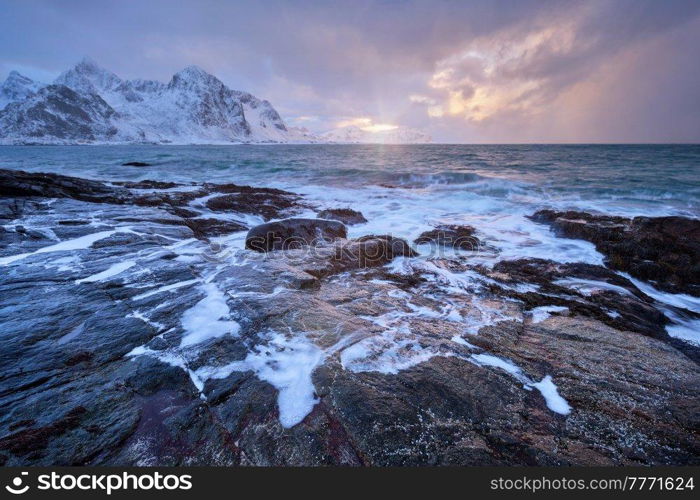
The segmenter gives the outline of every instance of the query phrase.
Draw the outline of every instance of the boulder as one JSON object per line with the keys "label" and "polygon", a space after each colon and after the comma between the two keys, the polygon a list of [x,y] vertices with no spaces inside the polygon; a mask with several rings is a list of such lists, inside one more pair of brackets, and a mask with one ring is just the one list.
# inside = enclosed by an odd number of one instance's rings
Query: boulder
{"label": "boulder", "polygon": [[424,232],[413,242],[417,244],[434,243],[440,246],[444,246],[464,250],[478,250],[481,243],[479,239],[474,235],[475,229],[467,225],[441,225],[432,230]]}
{"label": "boulder", "polygon": [[214,218],[189,218],[184,220],[185,225],[189,227],[193,232],[195,237],[199,239],[205,239],[214,236],[219,236],[247,229],[246,226],[236,222]]}
{"label": "boulder", "polygon": [[308,273],[318,278],[353,270],[383,266],[397,257],[414,257],[418,255],[405,240],[387,235],[370,235],[359,238],[340,242],[336,244],[332,254],[322,261],[322,265],[306,266],[304,270]]}
{"label": "boulder", "polygon": [[368,222],[361,212],[353,210],[349,208],[342,208],[338,209],[327,209],[318,213],[318,218],[325,219],[336,220],[342,222],[347,225],[351,225],[360,224]]}
{"label": "boulder", "polygon": [[347,238],[347,230],[344,224],[338,221],[319,219],[291,218],[283,220],[264,224],[255,227],[250,230],[246,238],[246,248],[260,252],[267,252],[275,250],[282,250],[297,249],[306,246],[313,246],[319,243],[327,243],[339,238]]}
{"label": "boulder", "polygon": [[133,196],[128,190],[120,187],[109,186],[104,183],[97,181],[49,173],[32,173],[16,170],[0,169],[0,196],[11,197],[25,197],[68,198],[90,202],[123,204],[129,202]]}
{"label": "boulder", "polygon": [[297,207],[297,197],[290,193],[282,194],[276,192],[258,191],[250,191],[217,196],[212,198],[207,201],[206,206],[208,209],[216,212],[238,212],[255,214],[261,216],[266,220],[279,217],[282,217],[293,209]]}
{"label": "boulder", "polygon": [[127,166],[142,167],[151,166],[151,164],[146,162],[134,161],[130,161],[132,162],[126,162],[121,165],[123,166]]}

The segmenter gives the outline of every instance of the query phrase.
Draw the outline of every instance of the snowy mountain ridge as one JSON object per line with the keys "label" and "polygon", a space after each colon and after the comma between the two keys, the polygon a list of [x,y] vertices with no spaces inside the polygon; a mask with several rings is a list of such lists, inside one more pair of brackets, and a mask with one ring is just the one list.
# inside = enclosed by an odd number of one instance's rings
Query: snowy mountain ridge
{"label": "snowy mountain ridge", "polygon": [[152,80],[124,80],[89,59],[84,59],[48,85],[36,82],[13,70],[0,88],[0,144],[144,143],[181,144],[363,142],[426,142],[425,134],[407,129],[398,129],[381,137],[358,130],[347,136],[348,131],[334,131],[318,136],[305,129],[287,126],[270,102],[243,91],[232,90],[217,78],[196,66],[190,66],[176,73],[167,84]]}

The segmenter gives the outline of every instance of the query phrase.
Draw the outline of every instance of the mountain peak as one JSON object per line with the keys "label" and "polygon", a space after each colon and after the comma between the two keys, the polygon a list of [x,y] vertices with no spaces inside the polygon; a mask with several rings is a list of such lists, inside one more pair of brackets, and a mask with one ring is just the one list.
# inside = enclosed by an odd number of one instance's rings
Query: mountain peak
{"label": "mountain peak", "polygon": [[97,64],[95,60],[94,60],[88,56],[84,56],[76,65],[75,67],[80,67],[89,68],[97,70],[101,69],[99,65]]}
{"label": "mountain peak", "polygon": [[210,80],[218,80],[218,79],[204,70],[200,67],[195,65],[190,65],[178,72],[173,76],[173,79],[177,79],[185,81]]}
{"label": "mountain peak", "polygon": [[9,73],[5,81],[6,84],[17,83],[25,84],[29,84],[33,83],[33,80],[21,74],[17,70],[13,70],[9,72]]}
{"label": "mountain peak", "polygon": [[200,88],[217,88],[224,87],[224,84],[216,77],[208,73],[198,66],[191,65],[185,68],[174,75],[168,85],[171,88],[181,88],[185,89]]}
{"label": "mountain peak", "polygon": [[[228,88],[222,81],[198,66],[189,66],[176,73],[167,84],[152,80],[123,80],[86,56],[59,76],[51,86],[33,82],[13,71],[8,77],[10,83],[0,84],[0,142],[41,142],[52,143],[91,142],[150,142],[184,144],[195,143],[212,144],[238,142],[315,142],[317,137],[305,131],[289,130],[271,104],[249,93]],[[72,113],[67,121],[63,118],[69,107]],[[47,117],[43,111],[57,118]]]}
{"label": "mountain peak", "polygon": [[120,80],[115,74],[107,70],[102,67],[94,60],[89,57],[85,56],[71,69],[66,73],[73,71],[83,74],[94,75],[106,76],[110,78],[110,79],[115,78]]}
{"label": "mountain peak", "polygon": [[8,74],[6,79],[0,86],[0,110],[4,108],[9,103],[25,99],[37,92],[43,85],[38,83],[14,70]]}
{"label": "mountain peak", "polygon": [[95,61],[88,57],[83,57],[74,67],[63,73],[55,80],[55,83],[64,85],[78,91],[96,93],[107,90],[112,90],[122,83],[122,80],[116,75],[98,65]]}
{"label": "mountain peak", "polygon": [[179,72],[182,73],[203,76],[212,76],[199,66],[195,65],[190,65]]}

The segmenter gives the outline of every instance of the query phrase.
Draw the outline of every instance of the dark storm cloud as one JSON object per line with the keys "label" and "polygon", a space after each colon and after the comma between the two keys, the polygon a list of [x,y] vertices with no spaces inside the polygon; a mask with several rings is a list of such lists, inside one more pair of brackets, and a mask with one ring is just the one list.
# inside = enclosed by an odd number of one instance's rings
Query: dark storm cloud
{"label": "dark storm cloud", "polygon": [[439,141],[575,141],[700,140],[699,74],[692,54],[700,43],[698,24],[700,1],[488,1],[472,2],[450,1],[294,1],[234,2],[212,1],[0,1],[0,76],[15,68],[46,81],[87,55],[121,76],[166,79],[183,67],[195,63],[215,74],[232,87],[245,89],[271,100],[288,121],[320,131],[342,121],[368,117],[372,123],[392,123],[428,129]]}

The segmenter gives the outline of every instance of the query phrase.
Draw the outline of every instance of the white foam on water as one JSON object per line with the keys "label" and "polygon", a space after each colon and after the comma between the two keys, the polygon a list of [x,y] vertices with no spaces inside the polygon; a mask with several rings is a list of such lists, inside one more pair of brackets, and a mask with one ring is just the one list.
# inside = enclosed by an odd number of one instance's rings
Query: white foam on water
{"label": "white foam on water", "polygon": [[584,295],[589,296],[600,291],[612,291],[622,295],[634,296],[634,294],[625,288],[602,281],[577,278],[564,278],[553,281],[553,283],[562,286],[576,290]]}
{"label": "white foam on water", "polygon": [[188,374],[193,384],[200,393],[201,399],[205,399],[202,394],[204,387],[204,381],[198,376],[196,372],[190,369],[187,364],[181,353],[171,350],[153,350],[144,345],[133,348],[125,357],[150,356],[172,366],[180,368]]}
{"label": "white foam on water", "polygon": [[44,266],[46,269],[54,268],[61,272],[75,271],[80,267],[81,259],[75,255],[71,255],[71,256],[54,259],[45,263]]}
{"label": "white foam on water", "polygon": [[466,255],[473,261],[490,266],[501,260],[524,258],[540,258],[544,255],[557,262],[581,262],[602,265],[603,257],[591,242],[557,237],[546,224],[539,224],[525,217],[543,206],[541,193],[530,191],[526,184],[507,179],[489,177],[477,181],[453,184],[443,183],[436,178],[422,178],[417,189],[391,189],[375,186],[364,186],[360,189],[322,185],[299,185],[281,186],[301,193],[327,207],[347,206],[361,210],[369,222],[348,227],[349,238],[371,234],[391,234],[411,242],[423,232],[442,224],[470,225],[476,229],[480,239],[496,250],[495,254],[489,250],[485,253],[463,252],[432,245],[419,245],[421,253],[440,252],[441,256]]}
{"label": "white foam on water", "polygon": [[470,343],[459,335],[456,335],[451,338],[451,341],[467,347],[471,349],[479,349],[474,345]]}
{"label": "white foam on water", "polygon": [[700,346],[700,319],[692,317],[679,311],[678,309],[684,309],[696,313],[700,313],[700,298],[684,294],[674,294],[658,290],[650,284],[639,280],[626,273],[618,273],[628,279],[644,293],[655,300],[660,304],[660,308],[664,313],[674,324],[666,325],[666,330],[669,335]]}
{"label": "white foam on water", "polygon": [[159,331],[164,329],[166,326],[158,322],[153,321],[142,313],[138,311],[134,311],[126,317],[133,317],[142,321],[154,327]]}
{"label": "white foam on water", "polygon": [[482,366],[489,366],[499,368],[518,378],[523,378],[522,371],[519,367],[510,361],[490,354],[473,354],[469,359]]}
{"label": "white foam on water", "polygon": [[566,415],[571,412],[571,407],[565,399],[560,395],[556,386],[552,381],[551,375],[547,375],[539,382],[529,384],[533,387],[539,390],[543,397],[548,408],[558,414]]}
{"label": "white foam on water", "polygon": [[382,334],[364,339],[342,350],[340,354],[340,360],[344,369],[354,372],[377,372],[385,374],[395,374],[439,355],[444,356],[448,354],[429,347],[422,346],[411,333],[407,325],[401,325],[396,328],[390,328]]}
{"label": "white foam on water", "polygon": [[198,302],[191,308],[184,312],[181,322],[185,332],[180,344],[181,348],[192,346],[214,338],[218,338],[224,335],[238,335],[240,326],[237,322],[226,318],[230,316],[230,310],[226,302],[226,296],[214,283],[206,283],[199,288],[205,293],[205,297]]}
{"label": "white foam on water", "polygon": [[279,420],[282,426],[288,428],[300,423],[313,409],[318,402],[312,380],[313,371],[324,361],[324,352],[300,334],[290,337],[272,331],[266,344],[259,345],[242,360],[219,367],[202,367],[195,372],[201,380],[225,378],[233,372],[253,371],[258,378],[272,384],[278,391]]}
{"label": "white foam on water", "polygon": [[700,319],[692,319],[684,318],[678,315],[672,315],[667,314],[674,323],[666,326],[666,330],[669,335],[700,346]]}
{"label": "white foam on water", "polygon": [[190,280],[186,280],[184,281],[162,286],[154,290],[137,295],[132,298],[132,300],[137,301],[141,300],[160,293],[166,292],[170,292],[199,282],[199,279],[192,279]]}
{"label": "white foam on water", "polygon": [[626,273],[620,272],[619,274],[629,280],[645,294],[661,303],[671,306],[686,309],[695,312],[700,313],[700,298],[685,294],[676,294],[660,291],[650,284],[639,280]]}
{"label": "white foam on water", "polygon": [[97,282],[106,280],[119,274],[127,270],[136,265],[136,261],[125,261],[113,265],[104,271],[95,274],[75,281],[76,284]]}
{"label": "white foam on water", "polygon": [[118,232],[127,232],[128,229],[103,231],[96,233],[90,234],[70,240],[63,241],[59,243],[41,248],[36,251],[0,258],[0,265],[7,265],[34,255],[55,252],[71,251],[85,249],[89,248],[93,243],[106,238]]}
{"label": "white foam on water", "polygon": [[537,389],[542,395],[548,408],[552,411],[559,414],[566,415],[571,412],[571,407],[565,399],[560,395],[556,386],[553,382],[551,376],[547,375],[539,382],[534,382],[523,373],[522,369],[510,361],[499,357],[488,354],[473,354],[467,359],[481,366],[488,366],[501,369],[511,375],[524,384],[524,388],[529,390],[533,388]]}
{"label": "white foam on water", "polygon": [[545,320],[550,317],[552,312],[563,312],[568,311],[568,308],[563,306],[553,306],[544,306],[536,307],[528,311],[531,315],[532,323],[539,323]]}

